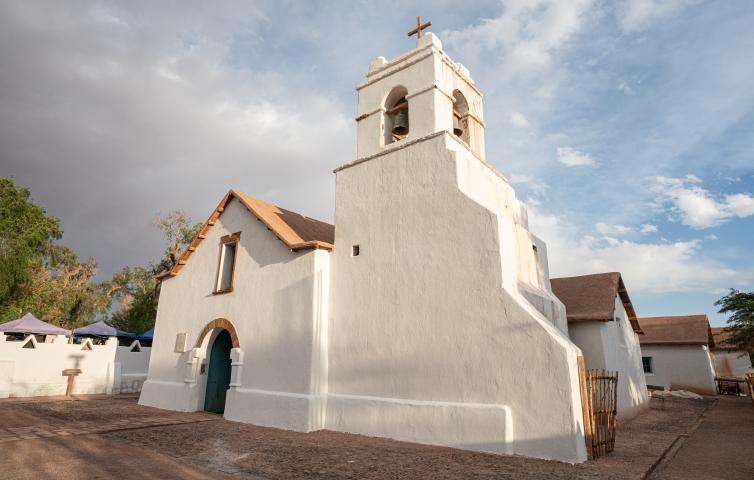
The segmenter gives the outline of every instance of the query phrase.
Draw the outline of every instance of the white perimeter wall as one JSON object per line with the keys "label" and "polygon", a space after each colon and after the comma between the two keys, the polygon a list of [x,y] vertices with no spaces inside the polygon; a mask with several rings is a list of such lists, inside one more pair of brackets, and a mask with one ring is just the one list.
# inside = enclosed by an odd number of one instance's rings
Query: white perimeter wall
{"label": "white perimeter wall", "polygon": [[587,369],[604,369],[618,372],[618,398],[617,413],[624,419],[633,416],[648,405],[648,397],[641,356],[641,350],[637,334],[634,332],[620,298],[616,295],[615,304],[616,317],[621,320],[605,321],[574,322],[569,324],[569,336],[582,349]]}
{"label": "white perimeter wall", "polygon": [[674,390],[687,390],[702,394],[716,394],[713,364],[707,345],[642,345],[642,355],[652,357],[653,369],[653,374],[645,374],[646,384],[652,386],[664,387]]}
{"label": "white perimeter wall", "polygon": [[65,394],[68,378],[62,375],[62,370],[70,368],[79,368],[83,372],[75,378],[73,394],[104,394],[138,392],[147,376],[147,371],[151,349],[143,346],[140,352],[131,352],[131,347],[119,346],[116,338],[111,337],[105,345],[92,345],[92,351],[82,350],[82,344],[68,344],[68,337],[57,336],[53,343],[37,343],[35,348],[22,348],[28,340],[7,342],[5,335],[0,334],[0,397],[23,397]]}
{"label": "white perimeter wall", "polygon": [[[483,451],[512,453],[577,462],[586,459],[577,365],[578,348],[547,318],[518,293],[522,257],[533,256],[532,241],[522,209],[510,186],[447,134],[443,133],[337,172],[336,241],[332,265],[329,383],[326,426],[331,429]],[[360,256],[351,257],[351,246],[359,244]]]}
{"label": "white perimeter wall", "polygon": [[[326,389],[326,358],[322,351],[326,346],[327,292],[329,277],[329,253],[323,250],[292,252],[237,200],[233,199],[178,275],[162,283],[148,379],[143,388],[139,403],[160,408],[183,411],[203,410],[207,375],[201,373],[201,365],[208,363],[208,352],[217,330],[198,349],[194,347],[203,328],[212,320],[223,318],[234,324],[240,343],[240,349],[234,349],[231,386],[226,399],[225,417],[232,420],[305,431],[321,428],[324,405],[322,396]],[[213,296],[221,237],[241,231],[237,252],[233,292]],[[188,351],[175,352],[177,333],[187,333]]]}

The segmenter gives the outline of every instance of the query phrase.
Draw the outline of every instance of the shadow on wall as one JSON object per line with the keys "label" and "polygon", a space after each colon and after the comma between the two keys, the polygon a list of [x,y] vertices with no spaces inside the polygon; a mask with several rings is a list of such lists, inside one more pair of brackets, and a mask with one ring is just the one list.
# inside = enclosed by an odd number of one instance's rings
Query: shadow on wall
{"label": "shadow on wall", "polygon": [[73,368],[82,370],[81,374],[75,377],[73,394],[108,394],[139,389],[147,374],[148,360],[152,349],[139,347],[139,352],[130,352],[137,340],[128,347],[118,347],[116,338],[110,338],[105,345],[76,344],[68,343],[68,337],[59,337],[50,343],[38,343],[35,348],[23,348],[24,342],[7,342],[0,338],[0,358],[5,365],[4,369],[12,371],[10,378],[5,378],[6,386],[0,386],[4,396],[21,397],[51,395],[64,395],[69,377],[63,375],[63,370]]}

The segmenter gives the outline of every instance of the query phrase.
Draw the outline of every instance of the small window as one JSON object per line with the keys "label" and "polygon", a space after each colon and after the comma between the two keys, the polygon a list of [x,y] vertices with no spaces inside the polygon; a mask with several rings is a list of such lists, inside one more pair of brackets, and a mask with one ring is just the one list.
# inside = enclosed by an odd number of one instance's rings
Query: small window
{"label": "small window", "polygon": [[652,357],[642,357],[643,369],[645,374],[652,374],[653,372],[653,361]]}
{"label": "small window", "polygon": [[240,236],[240,233],[234,233],[234,234],[226,236],[221,239],[219,263],[218,270],[218,274],[214,293],[226,293],[233,291],[233,285],[235,265],[237,253],[237,247]]}
{"label": "small window", "polygon": [[358,245],[353,245],[352,248],[352,256],[358,256],[360,253],[360,246]]}

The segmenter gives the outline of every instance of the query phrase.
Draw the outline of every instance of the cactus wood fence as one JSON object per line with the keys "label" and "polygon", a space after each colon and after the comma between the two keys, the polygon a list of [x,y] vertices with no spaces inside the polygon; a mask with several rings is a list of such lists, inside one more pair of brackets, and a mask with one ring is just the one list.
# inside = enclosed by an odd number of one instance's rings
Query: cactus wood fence
{"label": "cactus wood fence", "polygon": [[616,426],[618,372],[603,370],[585,370],[583,357],[579,357],[579,370],[581,382],[582,405],[584,418],[585,440],[589,459],[595,459],[613,451],[615,442]]}

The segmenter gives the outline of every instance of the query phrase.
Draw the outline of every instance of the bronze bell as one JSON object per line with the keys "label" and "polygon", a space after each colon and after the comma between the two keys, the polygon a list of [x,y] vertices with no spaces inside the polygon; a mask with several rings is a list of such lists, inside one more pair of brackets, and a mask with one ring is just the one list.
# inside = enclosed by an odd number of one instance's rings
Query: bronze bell
{"label": "bronze bell", "polygon": [[396,112],[393,119],[393,126],[391,130],[394,135],[401,136],[408,134],[409,128],[408,109],[404,108]]}
{"label": "bronze bell", "polygon": [[463,129],[462,127],[460,118],[456,115],[453,115],[453,131],[454,135],[461,137],[463,133]]}

